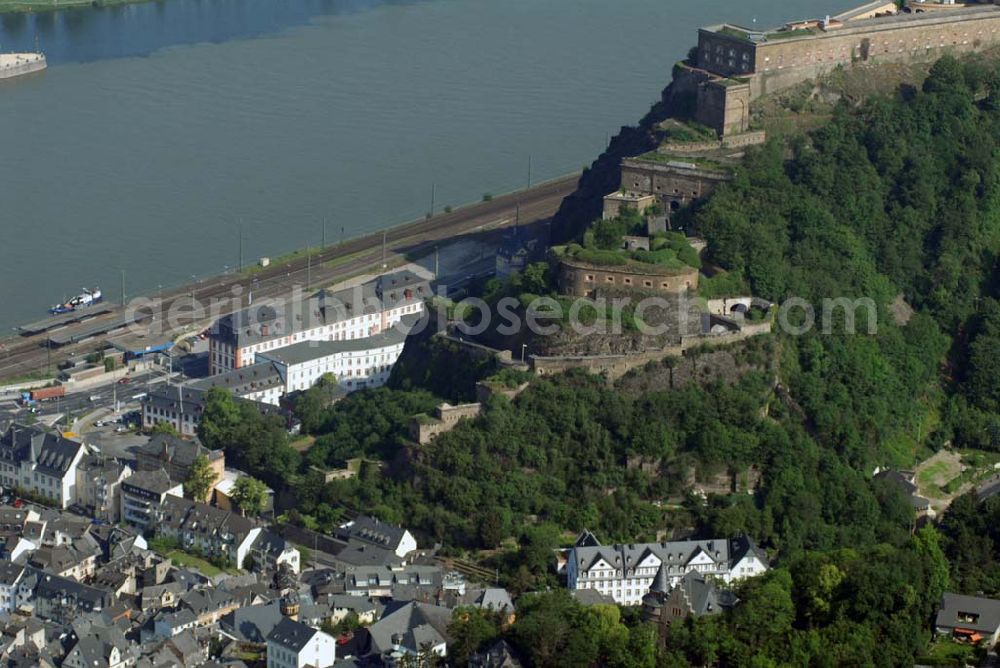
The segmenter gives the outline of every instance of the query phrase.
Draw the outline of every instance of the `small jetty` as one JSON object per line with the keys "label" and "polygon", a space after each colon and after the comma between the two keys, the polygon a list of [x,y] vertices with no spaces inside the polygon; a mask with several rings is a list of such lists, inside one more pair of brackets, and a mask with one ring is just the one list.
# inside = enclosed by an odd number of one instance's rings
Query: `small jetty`
{"label": "small jetty", "polygon": [[47,67],[46,56],[41,53],[0,53],[0,80],[16,77],[43,70]]}

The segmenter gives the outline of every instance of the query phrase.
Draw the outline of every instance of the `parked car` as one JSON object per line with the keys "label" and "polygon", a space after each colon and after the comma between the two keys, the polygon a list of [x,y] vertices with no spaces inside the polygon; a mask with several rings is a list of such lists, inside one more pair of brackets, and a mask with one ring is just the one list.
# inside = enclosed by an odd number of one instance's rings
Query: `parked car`
{"label": "parked car", "polygon": [[130,383],[131,379],[128,377],[124,377],[120,379],[119,378],[118,384],[122,385],[126,385]]}

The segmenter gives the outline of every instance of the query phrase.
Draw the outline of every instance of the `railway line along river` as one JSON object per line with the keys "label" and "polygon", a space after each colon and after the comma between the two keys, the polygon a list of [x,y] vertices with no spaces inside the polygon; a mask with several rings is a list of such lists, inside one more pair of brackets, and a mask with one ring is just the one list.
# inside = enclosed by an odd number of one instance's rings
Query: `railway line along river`
{"label": "railway line along river", "polygon": [[669,80],[671,67],[694,44],[696,26],[725,20],[765,26],[795,16],[819,16],[844,9],[850,2],[795,0],[789,3],[656,0],[165,0],[143,4],[27,15],[0,15],[0,52],[44,50],[50,67],[43,72],[0,83],[0,331],[42,317],[47,307],[88,287],[101,286],[108,298],[117,299],[121,272],[126,271],[128,294],[147,293],[233,268],[239,260],[241,230],[246,261],[323,241],[334,242],[422,216],[432,207],[462,204],[577,170],[592,159],[621,124],[637,121]]}

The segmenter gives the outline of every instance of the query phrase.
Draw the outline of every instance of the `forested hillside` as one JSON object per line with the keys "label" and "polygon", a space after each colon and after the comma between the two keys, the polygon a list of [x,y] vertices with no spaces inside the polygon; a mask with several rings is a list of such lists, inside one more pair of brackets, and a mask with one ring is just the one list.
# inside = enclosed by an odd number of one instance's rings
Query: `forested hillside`
{"label": "forested hillside", "polygon": [[[282,440],[249,446],[244,425],[260,418],[234,412],[222,395],[214,395],[201,431],[206,445],[225,447],[238,463],[297,495],[292,521],[329,527],[346,507],[405,524],[449,552],[480,556],[515,593],[557,585],[550,568],[551,549],[585,527],[606,541],[651,539],[661,530],[690,529],[702,536],[749,533],[767,550],[776,568],[739,588],[740,605],[732,612],[672,627],[664,644],[631,616],[589,611],[556,593],[527,600],[511,630],[472,613],[456,625],[458,656],[503,633],[538,666],[622,665],[907,666],[927,650],[934,607],[945,589],[1000,595],[1000,543],[993,520],[1000,506],[963,496],[937,528],[914,529],[914,509],[900,490],[871,476],[876,466],[910,467],[918,456],[944,446],[1000,450],[1000,314],[997,257],[1000,246],[1000,74],[992,62],[938,61],[922,89],[839,108],[830,124],[788,149],[777,142],[749,152],[733,183],[719,189],[691,218],[708,243],[711,259],[762,296],[778,302],[798,296],[820,308],[823,298],[871,298],[877,306],[877,322],[859,320],[850,334],[841,315],[826,334],[818,328],[799,336],[778,332],[768,344],[780,351],[779,392],[770,374],[752,373],[733,385],[711,383],[645,393],[627,392],[580,373],[537,380],[513,402],[495,398],[484,416],[419,447],[407,439],[408,416],[430,409],[441,397],[466,398],[477,376],[493,369],[457,369],[450,351],[424,363],[403,365],[392,389],[359,392],[330,407],[322,386],[307,393],[297,408],[316,444],[301,458]],[[688,470],[700,477],[752,466],[763,474],[756,493],[713,496],[706,502],[683,494]],[[359,478],[325,484],[312,467],[337,467],[353,456],[382,460],[386,466],[363,465]],[[660,462],[654,472],[626,465],[636,455]],[[899,295],[916,310],[910,318],[893,318]]]}

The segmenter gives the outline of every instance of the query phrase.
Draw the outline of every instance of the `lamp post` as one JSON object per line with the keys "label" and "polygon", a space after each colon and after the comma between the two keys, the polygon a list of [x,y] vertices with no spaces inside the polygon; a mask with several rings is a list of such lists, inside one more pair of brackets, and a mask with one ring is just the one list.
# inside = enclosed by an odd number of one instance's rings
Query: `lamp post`
{"label": "lamp post", "polygon": [[525,361],[525,356],[527,345],[528,344],[522,344],[521,349],[521,363],[523,364]]}

